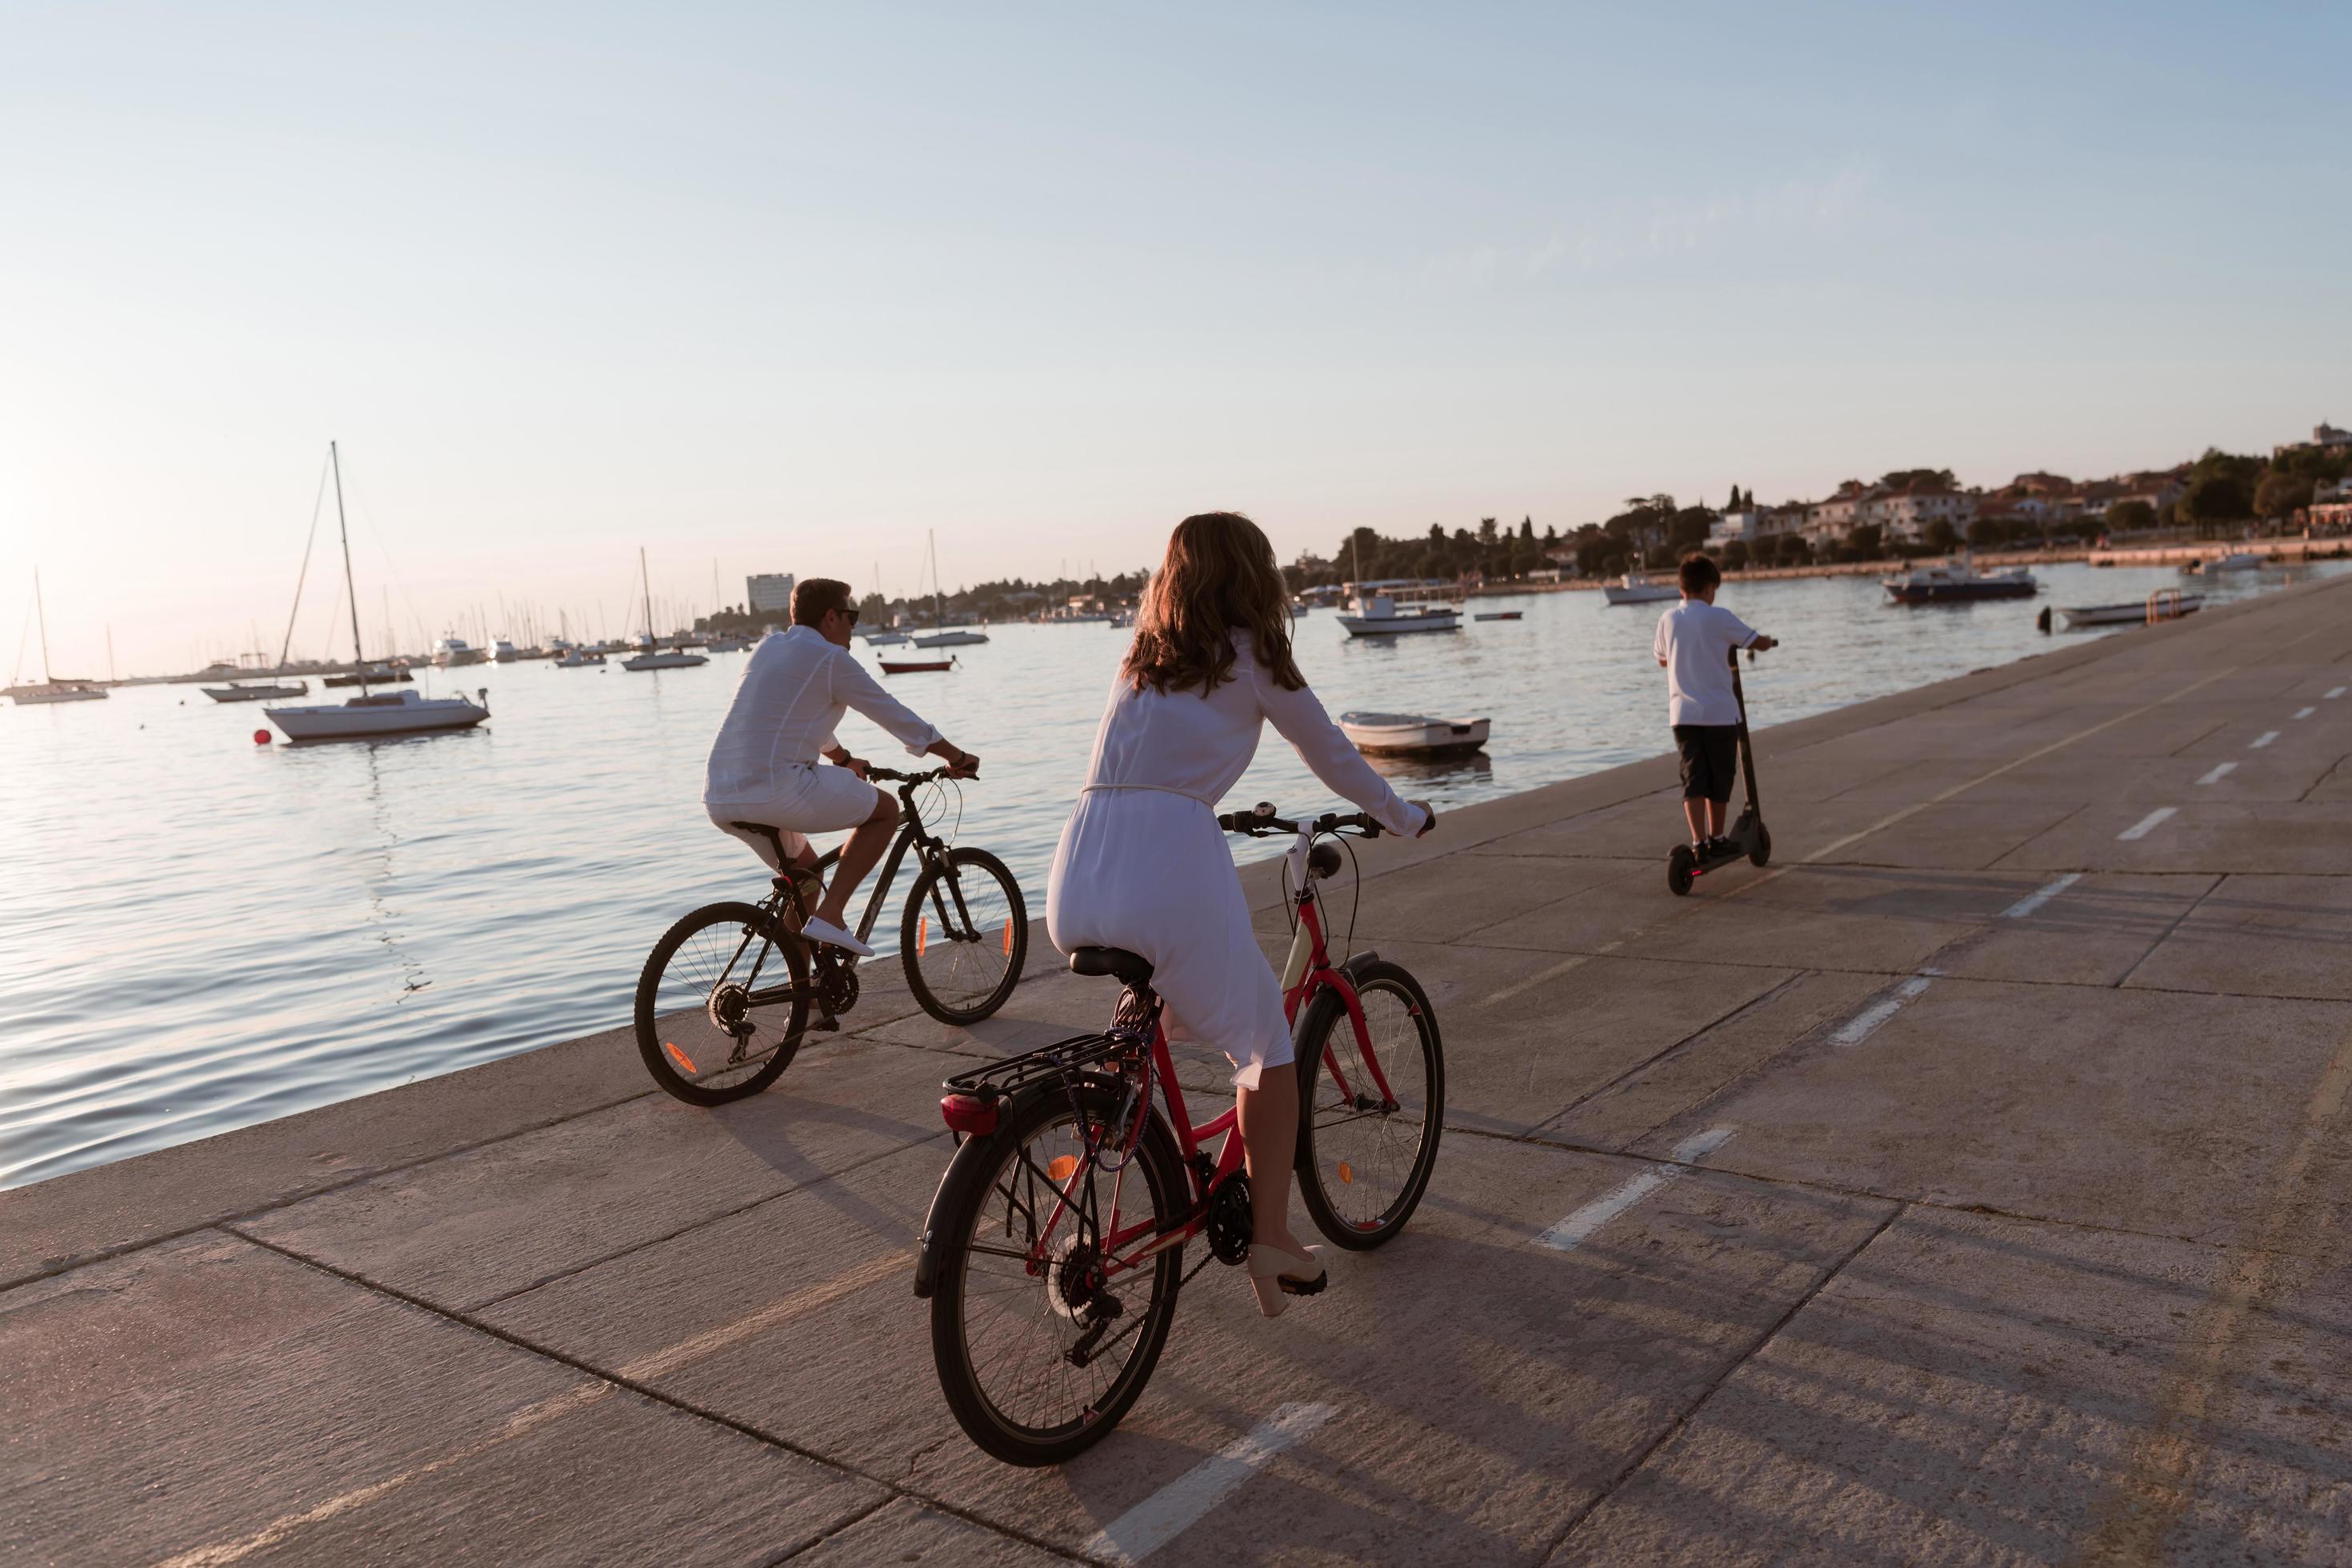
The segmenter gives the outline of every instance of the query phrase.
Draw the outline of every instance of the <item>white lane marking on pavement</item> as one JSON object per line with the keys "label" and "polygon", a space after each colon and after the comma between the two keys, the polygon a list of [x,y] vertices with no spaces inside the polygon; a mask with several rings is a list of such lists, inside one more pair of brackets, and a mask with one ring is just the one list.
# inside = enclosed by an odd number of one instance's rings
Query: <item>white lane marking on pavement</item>
{"label": "white lane marking on pavement", "polygon": [[2176,807],[2167,806],[2154,810],[2138,822],[2118,834],[2118,841],[2135,841],[2145,838],[2156,828],[2178,812]]}
{"label": "white lane marking on pavement", "polygon": [[2036,912],[2044,905],[2081,879],[2083,873],[2068,873],[2038,889],[2002,911],[2002,919],[2023,919]]}
{"label": "white lane marking on pavement", "polygon": [[[498,1431],[423,1465],[331,1498],[310,1509],[281,1516],[258,1531],[238,1540],[192,1550],[164,1560],[162,1568],[219,1568],[278,1544],[306,1525],[324,1521],[519,1438],[557,1418],[598,1403],[619,1392],[620,1384],[598,1381],[542,1400],[518,1412]],[[656,1377],[908,1268],[905,1254],[885,1254],[830,1279],[793,1293],[730,1324],[704,1332],[626,1364],[620,1374],[635,1382]]]}
{"label": "white lane marking on pavement", "polygon": [[1681,1165],[1697,1163],[1729,1140],[1735,1131],[1727,1126],[1704,1130],[1675,1146],[1670,1154],[1682,1164],[1659,1166],[1631,1177],[1601,1196],[1582,1205],[1533,1238],[1536,1245],[1560,1251],[1571,1251],[1603,1226],[1683,1173]]}
{"label": "white lane marking on pavement", "polygon": [[2300,709],[2293,715],[2293,719],[2298,721],[2306,719],[2314,715],[2316,710],[2315,706],[2306,706]]}
{"label": "white lane marking on pavement", "polygon": [[2347,688],[2341,686],[2329,689],[2324,696],[2324,700],[2336,700],[2344,695]]}
{"label": "white lane marking on pavement", "polygon": [[2250,749],[2261,749],[2266,747],[2280,736],[2281,731],[2272,731],[2265,732],[2250,743]]}
{"label": "white lane marking on pavement", "polygon": [[1832,1033],[1830,1041],[1838,1047],[1850,1047],[1860,1044],[1879,1028],[1908,1002],[1927,989],[1931,982],[1927,976],[1915,976],[1902,983],[1892,994],[1861,1011]]}
{"label": "white lane marking on pavement", "polygon": [[1338,1413],[1333,1405],[1300,1402],[1284,1405],[1270,1418],[1111,1521],[1078,1550],[1084,1558],[1134,1564],[1189,1528],[1273,1458],[1317,1431]]}
{"label": "white lane marking on pavement", "polygon": [[1509,999],[1535,986],[1582,965],[1591,960],[1591,954],[1576,954],[1487,995],[1478,1005],[1490,1006]]}
{"label": "white lane marking on pavement", "polygon": [[2222,778],[2234,770],[2238,764],[2233,762],[2224,762],[2218,764],[2195,782],[2201,785],[2210,785],[2216,784]]}

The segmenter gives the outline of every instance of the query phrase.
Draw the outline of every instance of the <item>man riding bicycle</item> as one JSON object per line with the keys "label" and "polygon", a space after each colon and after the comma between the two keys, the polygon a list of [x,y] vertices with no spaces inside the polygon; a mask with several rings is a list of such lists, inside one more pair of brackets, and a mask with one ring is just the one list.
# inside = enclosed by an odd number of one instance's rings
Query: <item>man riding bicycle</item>
{"label": "man riding bicycle", "polygon": [[794,586],[789,630],[762,639],[749,658],[709,759],[704,803],[713,824],[746,843],[781,875],[766,837],[729,826],[737,821],[765,823],[781,830],[793,865],[805,871],[817,860],[806,834],[854,829],[817,909],[803,923],[803,937],[869,957],[874,951],[846,930],[846,902],[886,850],[899,816],[894,797],[865,780],[866,763],[838,743],[834,733],[845,711],[854,709],[898,739],[911,755],[940,756],[957,778],[973,776],[980,759],[946,741],[938,730],[887,693],[848,651],[858,612],[845,582],[814,577]]}

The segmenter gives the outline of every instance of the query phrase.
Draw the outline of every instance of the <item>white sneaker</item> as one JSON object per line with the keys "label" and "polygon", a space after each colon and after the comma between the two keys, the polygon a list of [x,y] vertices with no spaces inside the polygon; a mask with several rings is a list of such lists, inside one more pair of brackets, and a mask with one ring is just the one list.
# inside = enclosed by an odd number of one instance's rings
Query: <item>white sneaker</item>
{"label": "white sneaker", "polygon": [[875,950],[847,931],[820,918],[812,916],[804,920],[801,933],[806,941],[839,947],[860,957],[875,956]]}

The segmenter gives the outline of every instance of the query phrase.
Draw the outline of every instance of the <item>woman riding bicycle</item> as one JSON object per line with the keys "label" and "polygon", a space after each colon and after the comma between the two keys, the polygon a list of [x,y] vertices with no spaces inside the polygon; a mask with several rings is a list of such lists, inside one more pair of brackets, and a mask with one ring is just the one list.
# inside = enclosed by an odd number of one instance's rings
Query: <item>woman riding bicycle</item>
{"label": "woman riding bicycle", "polygon": [[1433,820],[1426,805],[1400,799],[1334,724],[1294,663],[1284,583],[1266,536],[1243,515],[1211,512],[1180,522],[1143,598],[1131,644],[1100,722],[1087,784],[1061,837],[1048,888],[1048,931],[1059,950],[1109,946],[1135,952],[1154,965],[1152,986],[1167,1003],[1169,1035],[1221,1047],[1236,1067],[1237,1111],[1252,1197],[1251,1274],[1263,1314],[1277,1316],[1290,1297],[1322,1289],[1323,1267],[1286,1225],[1299,1109],[1291,1039],[1276,980],[1260,948],[1213,808],[1251,763],[1264,721],[1271,721],[1321,781],[1395,832],[1417,837]]}

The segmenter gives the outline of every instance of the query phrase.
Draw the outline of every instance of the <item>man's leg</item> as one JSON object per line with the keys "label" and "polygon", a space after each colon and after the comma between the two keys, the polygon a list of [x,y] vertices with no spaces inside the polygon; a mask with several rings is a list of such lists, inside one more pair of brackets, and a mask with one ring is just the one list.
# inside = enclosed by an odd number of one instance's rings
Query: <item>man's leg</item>
{"label": "man's leg", "polygon": [[1709,803],[1700,798],[1686,796],[1682,803],[1693,844],[1702,842],[1706,836],[1706,823],[1709,813]]}
{"label": "man's leg", "polygon": [[845,931],[851,929],[846,922],[846,904],[865,877],[877,865],[891,841],[898,818],[898,804],[877,788],[876,809],[854,832],[843,849],[831,882],[815,915]]}
{"label": "man's leg", "polygon": [[1722,836],[1725,828],[1727,807],[1727,797],[1724,799],[1709,799],[1706,805],[1709,837],[1718,837]]}

